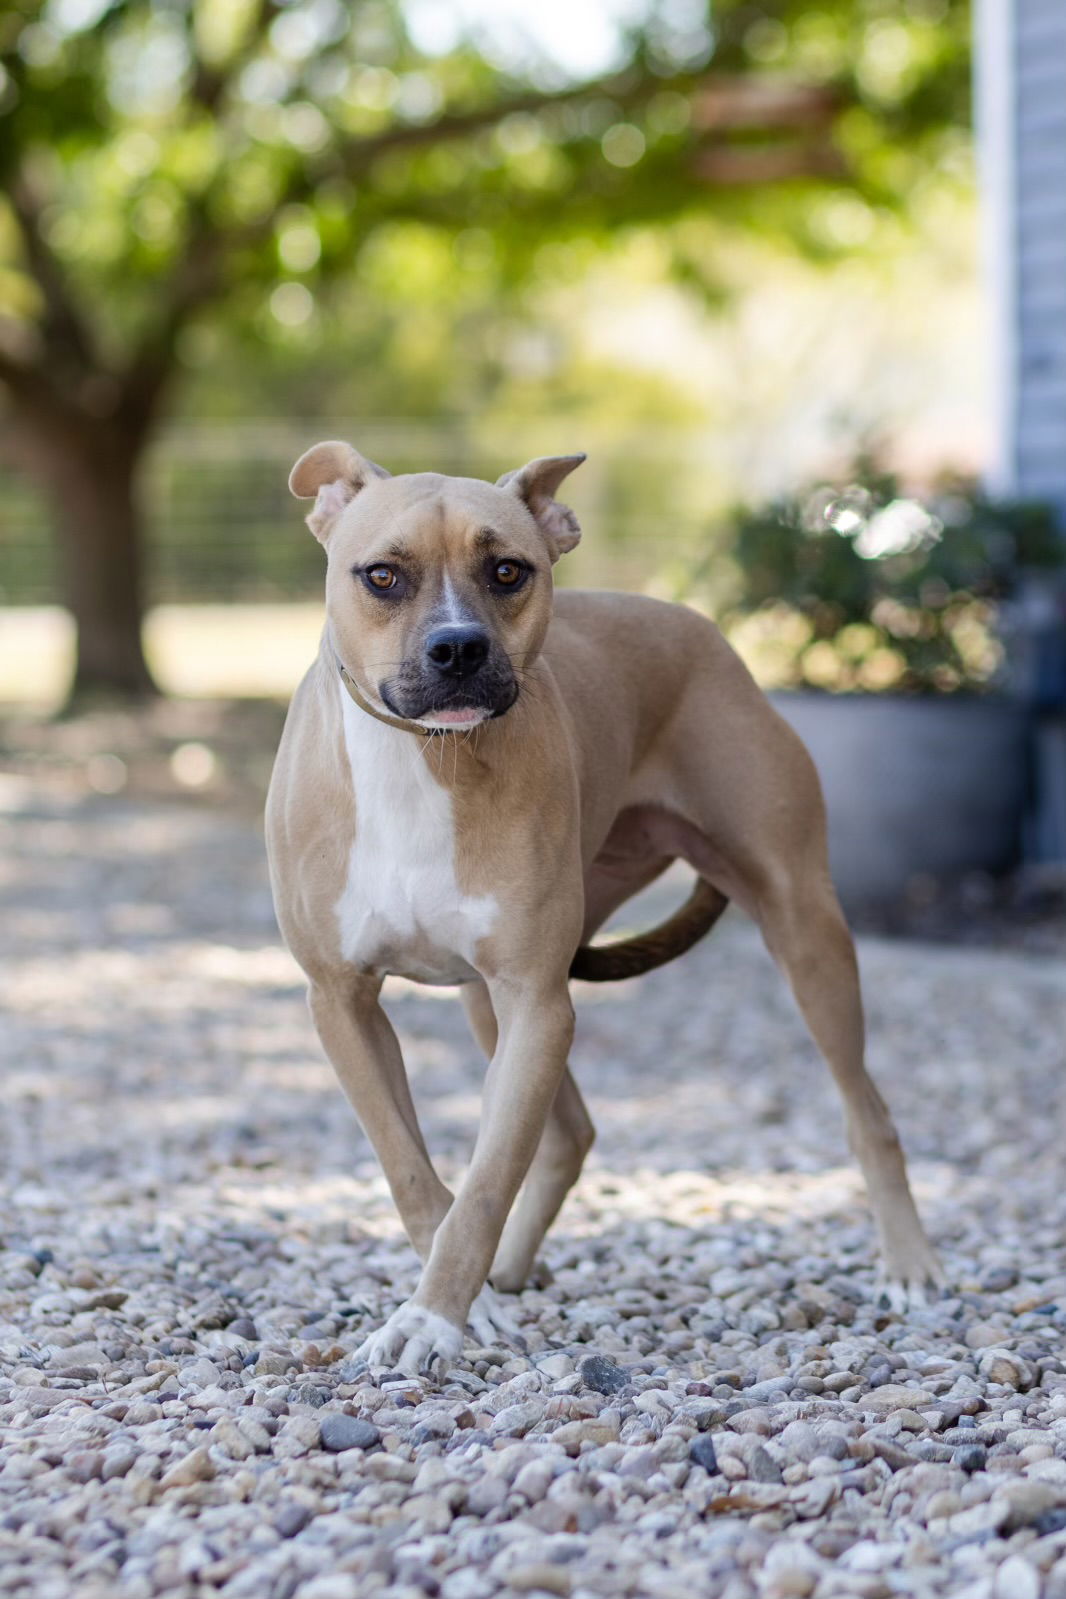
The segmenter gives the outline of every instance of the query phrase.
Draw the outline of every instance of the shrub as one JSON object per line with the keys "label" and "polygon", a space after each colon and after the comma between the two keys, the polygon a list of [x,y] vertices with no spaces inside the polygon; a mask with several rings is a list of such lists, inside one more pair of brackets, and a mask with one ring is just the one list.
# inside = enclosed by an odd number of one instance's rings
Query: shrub
{"label": "shrub", "polygon": [[[1066,550],[1049,507],[1038,503],[993,500],[972,482],[959,478],[943,481],[929,496],[908,496],[897,477],[861,456],[843,484],[821,483],[761,508],[736,510],[728,527],[725,549],[734,570],[734,591],[722,617],[723,628],[764,687],[807,687],[835,691],[951,693],[986,689],[996,684],[1004,656],[1002,611],[1026,569],[1064,565]],[[719,543],[692,575],[695,587],[704,586],[724,551]]]}

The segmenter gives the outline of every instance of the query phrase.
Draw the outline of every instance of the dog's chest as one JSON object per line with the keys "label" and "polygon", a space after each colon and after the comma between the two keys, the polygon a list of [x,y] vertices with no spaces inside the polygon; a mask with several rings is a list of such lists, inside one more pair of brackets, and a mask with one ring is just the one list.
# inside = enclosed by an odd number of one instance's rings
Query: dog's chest
{"label": "dog's chest", "polygon": [[395,974],[430,983],[452,983],[472,979],[476,943],[494,926],[498,905],[492,896],[463,894],[458,883],[455,864],[455,829],[451,794],[433,778],[424,752],[411,737],[376,721],[353,704],[339,683],[345,739],[355,795],[356,830],[345,885],[335,906],[344,958],[363,969]]}

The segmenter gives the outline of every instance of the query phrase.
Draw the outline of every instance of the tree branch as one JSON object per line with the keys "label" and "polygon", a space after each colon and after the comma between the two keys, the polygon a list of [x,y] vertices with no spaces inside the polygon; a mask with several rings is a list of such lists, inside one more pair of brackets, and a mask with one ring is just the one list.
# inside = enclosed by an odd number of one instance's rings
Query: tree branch
{"label": "tree branch", "polygon": [[827,127],[843,107],[845,99],[838,87],[824,85],[809,85],[776,75],[710,76],[693,97],[693,126],[700,131],[807,129]]}
{"label": "tree branch", "polygon": [[[375,134],[353,139],[325,153],[323,160],[296,165],[269,215],[256,222],[222,229],[212,220],[208,194],[192,207],[183,257],[163,298],[166,308],[143,342],[126,373],[132,401],[139,407],[153,406],[169,375],[175,341],[187,318],[223,290],[226,256],[269,239],[281,208],[310,198],[321,183],[334,176],[361,177],[385,154],[457,141],[497,125],[511,115],[544,113],[558,107],[606,98],[629,111],[666,90],[697,91],[695,127],[710,133],[820,127],[828,123],[841,103],[836,91],[794,83],[778,78],[716,77],[712,83],[687,74],[664,80],[630,72],[553,91],[530,91],[469,110],[447,113],[428,123],[396,124]],[[695,172],[707,182],[730,186],[810,176],[840,177],[844,166],[833,148],[823,142],[760,146],[702,145],[694,155]]]}
{"label": "tree branch", "polygon": [[555,91],[532,91],[468,111],[447,113],[428,123],[396,124],[378,133],[353,140],[340,153],[340,165],[346,176],[360,175],[383,154],[462,139],[499,124],[513,115],[528,115],[599,99],[613,101],[622,111],[635,109],[664,91],[691,91],[699,80],[690,73],[667,78],[656,78],[632,70],[606,78],[588,81]]}
{"label": "tree branch", "polygon": [[700,131],[755,131],[794,127],[807,128],[827,125],[845,102],[835,88],[807,85],[776,76],[737,75],[696,78],[691,73],[661,80],[631,73],[589,82],[560,91],[532,92],[467,112],[450,113],[424,124],[399,125],[352,142],[342,156],[347,176],[365,170],[378,156],[395,150],[410,149],[469,136],[517,114],[528,114],[599,98],[615,101],[624,110],[637,108],[663,91],[693,92],[693,126]]}
{"label": "tree branch", "polygon": [[[235,231],[222,232],[211,224],[204,196],[191,209],[193,215],[187,245],[162,297],[164,310],[142,339],[126,370],[122,381],[123,407],[131,425],[148,426],[172,370],[176,341],[190,314],[209,301],[223,288],[221,269],[227,250],[237,247]],[[272,229],[274,221],[273,212],[268,221]]]}
{"label": "tree branch", "polygon": [[[258,222],[222,229],[212,221],[207,194],[191,209],[182,261],[174,273],[164,298],[166,309],[142,342],[127,370],[126,385],[136,390],[143,404],[152,404],[166,381],[175,339],[190,314],[210,301],[222,287],[221,267],[228,252],[247,247],[271,236],[280,208],[308,199],[325,179],[339,174],[349,177],[361,175],[386,151],[419,147],[459,139],[495,125],[509,116],[605,95],[618,99],[623,91],[633,98],[632,78],[616,77],[557,91],[533,91],[466,112],[450,113],[424,124],[397,124],[379,134],[351,140],[316,163],[305,162],[295,168],[269,215]],[[681,81],[690,86],[692,79],[657,80],[644,86],[644,97]],[[269,10],[273,0],[264,0],[263,13]]]}
{"label": "tree branch", "polygon": [[29,359],[8,340],[0,336],[0,382],[8,391],[22,415],[49,419],[52,424],[67,423],[79,413],[78,400],[68,387],[54,381],[45,362]]}
{"label": "tree branch", "polygon": [[68,290],[63,269],[44,237],[41,227],[41,205],[25,175],[19,173],[9,187],[9,203],[20,232],[28,264],[44,299],[45,314],[40,325],[41,336],[52,352],[67,359],[83,374],[94,370],[96,366],[91,336]]}
{"label": "tree branch", "polygon": [[259,0],[254,18],[250,21],[244,38],[228,60],[218,67],[207,62],[196,48],[195,28],[190,17],[189,36],[193,70],[190,88],[190,99],[210,116],[216,116],[223,97],[239,70],[248,60],[256,45],[260,43],[273,21],[283,8],[278,0]]}
{"label": "tree branch", "polygon": [[806,179],[840,179],[847,176],[847,165],[839,150],[826,140],[753,145],[739,145],[700,150],[693,159],[692,170],[703,182],[720,187],[740,187]]}

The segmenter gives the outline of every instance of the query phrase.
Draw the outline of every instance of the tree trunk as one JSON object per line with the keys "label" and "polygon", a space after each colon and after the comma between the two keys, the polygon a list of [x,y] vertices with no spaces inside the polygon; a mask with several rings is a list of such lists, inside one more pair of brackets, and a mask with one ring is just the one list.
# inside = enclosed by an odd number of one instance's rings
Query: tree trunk
{"label": "tree trunk", "polygon": [[77,626],[76,670],[70,690],[70,703],[106,698],[139,698],[158,692],[144,657],[141,637],[144,608],[142,575],[143,531],[136,489],[136,474],[143,447],[110,424],[89,425],[51,437],[44,452],[34,452],[45,471],[45,487],[53,506],[59,567],[59,588]]}

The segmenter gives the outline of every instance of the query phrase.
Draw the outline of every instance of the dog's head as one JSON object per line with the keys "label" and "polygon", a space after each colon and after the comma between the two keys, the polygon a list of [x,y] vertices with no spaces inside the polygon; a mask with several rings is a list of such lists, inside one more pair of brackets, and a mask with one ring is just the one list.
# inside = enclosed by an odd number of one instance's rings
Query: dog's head
{"label": "dog's head", "polygon": [[327,610],[334,647],[361,692],[382,710],[433,728],[461,729],[504,714],[519,696],[523,672],[540,651],[551,613],[552,563],[577,544],[581,533],[572,511],[553,498],[561,481],[585,459],[583,455],[537,459],[495,483],[428,473],[393,477],[343,442],[325,442],[304,453],[291,472],[290,487],[296,496],[316,499],[306,522],[327,550]]}

